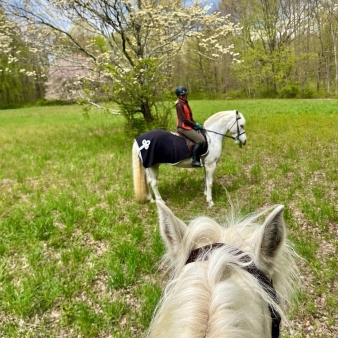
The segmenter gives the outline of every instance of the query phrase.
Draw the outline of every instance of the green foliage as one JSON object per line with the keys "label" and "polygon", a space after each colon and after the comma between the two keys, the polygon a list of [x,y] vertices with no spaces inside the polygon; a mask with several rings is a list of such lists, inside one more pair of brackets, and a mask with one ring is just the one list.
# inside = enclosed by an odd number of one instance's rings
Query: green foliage
{"label": "green foliage", "polygon": [[[26,42],[22,39],[20,30],[11,22],[12,28],[8,29],[8,24],[10,23],[10,19],[2,15],[1,8],[0,10],[0,35],[5,36],[12,41],[7,47],[4,53],[0,48],[0,109],[8,109],[23,106],[26,104],[32,104],[43,97],[44,93],[44,80],[41,76],[42,70],[38,63],[39,62],[31,62],[34,58],[34,53],[31,52]],[[18,60],[15,62],[12,60]]]}
{"label": "green foliage", "polygon": [[[117,109],[125,118],[124,130],[127,135],[134,137],[150,129],[168,129],[174,109],[173,100],[174,98],[167,88],[167,78],[163,75],[159,69],[161,66],[161,60],[157,59],[139,59],[136,64],[131,68],[122,69],[111,64],[106,63],[101,71],[108,73],[109,77],[114,79],[109,86],[107,82],[103,83],[98,83],[88,80],[84,80],[85,91],[89,98],[94,102],[102,102],[102,107],[106,112],[113,103]],[[84,116],[88,117],[92,107],[87,98],[78,100],[78,103],[83,106]],[[104,49],[103,40],[98,38],[97,43]]]}
{"label": "green foliage", "polygon": [[99,52],[102,53],[104,53],[108,51],[108,44],[105,38],[101,36],[95,36],[94,39],[95,46],[99,48]]}
{"label": "green foliage", "polygon": [[68,100],[70,101],[60,100],[50,100],[40,99],[33,103],[26,103],[28,102],[22,103],[24,102],[18,103],[12,103],[4,104],[0,105],[0,110],[15,109],[33,107],[41,107],[62,106],[68,106],[73,105],[76,103],[74,101]]}
{"label": "green foliage", "polygon": [[310,87],[305,87],[307,88],[302,88],[301,93],[300,91],[300,96],[303,98],[310,99],[315,98],[315,91]]}
{"label": "green foliage", "polygon": [[62,100],[49,100],[41,99],[43,100],[39,100],[34,104],[37,106],[61,106],[74,105],[75,103],[74,101],[68,100],[70,101]]}
{"label": "green foliage", "polygon": [[293,83],[289,83],[286,85],[278,91],[278,96],[281,98],[296,98],[299,94],[300,90],[298,85]]}
{"label": "green foliage", "polygon": [[295,84],[291,83],[288,77],[295,64],[295,57],[290,49],[286,48],[275,50],[268,52],[258,41],[251,47],[240,53],[240,59],[243,61],[234,64],[232,71],[240,81],[240,83],[244,86],[249,97],[254,97],[271,98],[279,96],[282,98],[293,98],[297,97],[298,91]]}
{"label": "green foliage", "polygon": [[141,59],[133,69],[123,72],[119,69],[110,66],[106,66],[116,79],[113,84],[110,92],[112,100],[119,104],[120,111],[127,120],[127,129],[131,130],[131,133],[140,133],[153,128],[162,128],[167,129],[172,111],[172,104],[168,103],[172,97],[166,87],[167,79],[159,70],[160,64],[160,59]]}
{"label": "green foliage", "polygon": [[219,99],[227,100],[236,99],[243,99],[247,98],[247,94],[245,90],[246,89],[240,89],[238,90],[230,90],[228,91],[224,94],[220,94],[216,95],[216,98]]}

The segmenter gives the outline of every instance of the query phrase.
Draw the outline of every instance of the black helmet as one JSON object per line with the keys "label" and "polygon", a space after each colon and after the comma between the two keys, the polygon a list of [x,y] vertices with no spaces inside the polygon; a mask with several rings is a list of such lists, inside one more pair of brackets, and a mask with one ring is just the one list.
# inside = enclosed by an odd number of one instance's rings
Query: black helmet
{"label": "black helmet", "polygon": [[186,94],[188,94],[188,91],[186,87],[182,86],[178,86],[176,89],[176,95],[178,96]]}

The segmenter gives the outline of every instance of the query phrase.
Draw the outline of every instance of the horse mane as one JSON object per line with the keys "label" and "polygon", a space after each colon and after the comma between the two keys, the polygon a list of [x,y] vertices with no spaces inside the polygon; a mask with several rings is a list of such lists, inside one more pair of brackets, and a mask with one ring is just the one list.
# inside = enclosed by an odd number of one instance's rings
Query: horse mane
{"label": "horse mane", "polygon": [[[257,257],[259,238],[261,234],[261,225],[258,221],[271,207],[260,212],[243,217],[233,210],[224,220],[221,224],[207,217],[198,217],[189,224],[187,232],[182,240],[183,244],[180,251],[173,260],[167,253],[164,257],[164,261],[171,273],[171,278],[157,307],[149,332],[149,337],[175,337],[179,336],[199,338],[211,338],[224,336],[229,337],[241,337],[262,338],[262,334],[256,335],[252,332],[258,332],[257,327],[262,327],[267,314],[263,312],[259,302],[248,303],[253,294],[259,296],[281,315],[282,319],[287,322],[285,311],[296,291],[299,280],[297,266],[295,262],[297,255],[287,239],[274,259],[276,263],[270,266],[268,262],[263,262]],[[272,280],[275,289],[278,297],[278,304],[264,290],[256,278],[241,268],[251,263],[244,262],[241,258],[245,254],[252,258],[253,263]],[[204,254],[209,256],[207,263],[201,256],[199,264],[185,264],[192,250],[213,243],[224,243],[227,244]],[[233,247],[242,251],[243,255],[234,255]],[[255,315],[257,320],[250,320],[251,315]]]}
{"label": "horse mane", "polygon": [[[217,120],[218,120],[224,116],[232,114],[236,111],[235,110],[232,110],[228,111],[222,111],[214,114],[209,117],[204,123],[204,125],[208,125],[212,123]],[[239,115],[240,113],[242,117],[242,115],[240,112]]]}

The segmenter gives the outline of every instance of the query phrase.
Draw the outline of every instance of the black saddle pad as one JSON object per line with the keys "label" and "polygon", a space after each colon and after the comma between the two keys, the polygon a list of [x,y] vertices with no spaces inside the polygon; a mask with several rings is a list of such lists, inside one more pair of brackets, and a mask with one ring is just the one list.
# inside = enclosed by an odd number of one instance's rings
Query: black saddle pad
{"label": "black saddle pad", "polygon": [[[139,156],[145,168],[147,168],[157,164],[169,164],[173,165],[191,156],[192,152],[189,151],[185,138],[176,135],[170,132],[162,130],[151,130],[135,138],[139,148]],[[206,144],[202,152],[203,156],[208,152]]]}

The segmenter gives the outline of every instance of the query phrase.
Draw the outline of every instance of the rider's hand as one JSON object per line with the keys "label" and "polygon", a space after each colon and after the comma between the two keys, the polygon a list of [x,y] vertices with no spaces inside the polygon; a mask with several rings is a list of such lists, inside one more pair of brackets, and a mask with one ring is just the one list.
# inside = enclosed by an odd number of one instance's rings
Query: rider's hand
{"label": "rider's hand", "polygon": [[203,126],[201,124],[197,123],[196,122],[196,126],[198,130],[204,129],[203,128]]}

